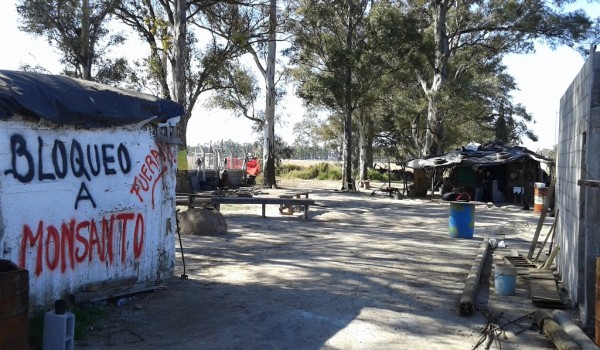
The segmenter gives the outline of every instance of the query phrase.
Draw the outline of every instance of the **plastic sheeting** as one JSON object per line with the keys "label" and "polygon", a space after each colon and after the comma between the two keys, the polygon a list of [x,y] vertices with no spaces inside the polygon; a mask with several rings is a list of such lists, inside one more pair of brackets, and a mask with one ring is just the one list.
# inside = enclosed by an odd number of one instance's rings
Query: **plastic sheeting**
{"label": "plastic sheeting", "polygon": [[496,143],[488,143],[475,149],[471,147],[464,147],[458,150],[442,155],[417,159],[409,161],[406,166],[409,168],[418,169],[443,167],[461,165],[466,165],[491,166],[514,162],[523,161],[529,159],[545,163],[554,163],[554,161],[529,150],[525,147],[513,146],[506,146]]}
{"label": "plastic sheeting", "polygon": [[0,70],[0,118],[6,119],[18,114],[37,117],[48,120],[60,125],[71,125],[89,128],[118,126],[152,122],[157,123],[164,123],[170,118],[183,115],[184,111],[182,106],[172,101],[158,98],[151,95],[130,91],[88,81],[61,76],[15,71]]}

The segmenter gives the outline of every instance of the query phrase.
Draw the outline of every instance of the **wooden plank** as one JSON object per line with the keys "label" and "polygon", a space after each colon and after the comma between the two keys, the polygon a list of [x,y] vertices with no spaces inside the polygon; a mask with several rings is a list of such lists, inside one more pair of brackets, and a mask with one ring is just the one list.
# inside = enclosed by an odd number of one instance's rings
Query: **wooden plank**
{"label": "wooden plank", "polygon": [[70,299],[71,303],[94,302],[104,300],[137,293],[147,291],[154,290],[158,288],[155,281],[149,281],[145,282],[139,282],[131,286],[119,287],[109,289],[94,291],[86,291],[78,293],[71,294]]}
{"label": "wooden plank", "polygon": [[545,239],[538,251],[538,253],[533,261],[537,262],[543,250],[544,249],[548,239],[550,237],[551,233],[554,240],[554,236],[555,228],[557,225],[559,218],[559,209],[557,209],[556,212],[556,218],[547,234]]}
{"label": "wooden plank", "polygon": [[533,264],[530,260],[523,257],[519,255],[520,256],[503,256],[505,257],[503,258],[516,267],[533,267],[537,268],[537,265]]}
{"label": "wooden plank", "polygon": [[289,191],[291,192],[287,192],[279,196],[280,197],[285,196],[289,196],[297,198],[305,197],[303,198],[309,198],[309,191]]}
{"label": "wooden plank", "polygon": [[528,274],[531,279],[544,279],[555,280],[555,276],[551,270],[544,270],[535,268],[532,268],[528,269]]}
{"label": "wooden plank", "polygon": [[549,302],[563,304],[559,293],[558,292],[557,285],[555,279],[531,278],[530,281],[530,286],[531,298],[532,302]]}
{"label": "wooden plank", "polygon": [[585,187],[600,187],[600,180],[587,180],[579,179],[577,184],[580,186]]}
{"label": "wooden plank", "polygon": [[225,197],[212,197],[212,202],[216,210],[219,211],[221,204],[260,204],[262,207],[262,217],[266,218],[266,210],[265,208],[266,204],[276,204],[280,205],[280,212],[283,212],[283,208],[304,207],[304,219],[308,218],[308,209],[310,205],[314,205],[315,203],[313,199],[303,198],[285,198],[263,197],[231,197],[227,196]]}
{"label": "wooden plank", "polygon": [[137,281],[137,277],[131,277],[127,278],[115,280],[103,281],[101,282],[88,284],[85,289],[90,292],[98,291],[103,290],[121,287],[126,287],[134,285]]}
{"label": "wooden plank", "polygon": [[531,243],[527,258],[531,259],[534,251],[537,244],[538,238],[542,228],[547,212],[549,205],[553,199],[555,187],[555,179],[553,178],[550,185],[549,189],[542,208],[535,233]]}
{"label": "wooden plank", "polygon": [[212,203],[215,204],[277,204],[300,205],[314,205],[315,203],[313,199],[301,198],[285,198],[263,197],[235,197],[227,196],[225,197],[212,197]]}
{"label": "wooden plank", "polygon": [[211,203],[211,196],[207,196],[206,194],[182,193],[176,193],[176,205],[181,206],[187,206],[188,208],[192,208],[196,207],[196,204],[202,204],[199,206],[203,206]]}

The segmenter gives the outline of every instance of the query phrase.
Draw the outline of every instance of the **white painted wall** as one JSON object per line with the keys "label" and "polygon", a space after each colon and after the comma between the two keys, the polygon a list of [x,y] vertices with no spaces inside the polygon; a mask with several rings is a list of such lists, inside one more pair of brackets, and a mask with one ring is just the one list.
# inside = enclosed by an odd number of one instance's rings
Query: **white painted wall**
{"label": "white painted wall", "polygon": [[176,146],[155,142],[150,127],[137,130],[124,128],[86,129],[52,125],[43,121],[30,122],[18,117],[0,123],[0,258],[10,260],[29,270],[30,278],[30,301],[33,306],[47,305],[56,299],[81,290],[89,283],[134,277],[139,281],[152,281],[171,277],[174,268],[175,254],[174,238],[175,230],[175,195]]}

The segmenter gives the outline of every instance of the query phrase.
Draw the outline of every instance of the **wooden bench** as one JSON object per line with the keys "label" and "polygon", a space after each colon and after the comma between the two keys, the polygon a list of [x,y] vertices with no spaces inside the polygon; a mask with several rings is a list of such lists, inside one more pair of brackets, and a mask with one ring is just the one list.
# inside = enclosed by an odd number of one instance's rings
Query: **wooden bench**
{"label": "wooden bench", "polygon": [[314,200],[306,198],[284,198],[262,197],[242,197],[226,196],[224,197],[212,197],[212,203],[217,211],[220,211],[220,204],[258,204],[262,205],[262,217],[265,218],[265,208],[267,204],[294,206],[303,206],[304,212],[304,219],[308,218],[309,205],[315,205]]}
{"label": "wooden bench", "polygon": [[[297,198],[299,199],[303,197],[305,198],[309,198],[309,191],[294,191],[292,192],[287,192],[278,196],[279,198],[283,198],[290,199]],[[285,204],[281,204],[279,210],[280,213],[284,215],[292,215],[295,211],[299,212],[303,210],[302,206],[296,206]]]}
{"label": "wooden bench", "polygon": [[205,194],[183,193],[176,193],[176,205],[186,206],[189,208],[202,207],[206,205],[212,203],[212,196],[208,196]]}

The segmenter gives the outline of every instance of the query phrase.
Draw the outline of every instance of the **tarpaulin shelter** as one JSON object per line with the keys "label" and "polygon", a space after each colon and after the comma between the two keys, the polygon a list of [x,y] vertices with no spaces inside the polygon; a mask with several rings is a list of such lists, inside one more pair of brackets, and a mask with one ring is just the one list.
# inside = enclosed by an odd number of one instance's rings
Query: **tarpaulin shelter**
{"label": "tarpaulin shelter", "polygon": [[536,182],[548,183],[551,170],[543,171],[541,164],[547,165],[547,169],[553,169],[554,161],[521,146],[507,146],[500,143],[491,142],[484,145],[471,143],[456,150],[442,155],[426,157],[412,160],[407,163],[407,167],[414,169],[422,169],[432,174],[433,187],[442,182],[443,176],[444,190],[451,190],[453,186],[460,188],[470,193],[473,197],[477,197],[477,189],[481,187],[480,182],[489,182],[493,188],[491,201],[519,201],[532,202],[533,189]]}
{"label": "tarpaulin shelter", "polygon": [[161,99],[151,95],[121,89],[89,81],[54,75],[17,71],[0,70],[0,119],[5,119],[17,113],[28,116],[32,116],[47,120],[59,125],[69,125],[89,128],[121,126],[142,123],[165,123],[168,119],[184,115],[183,107],[173,101]]}

